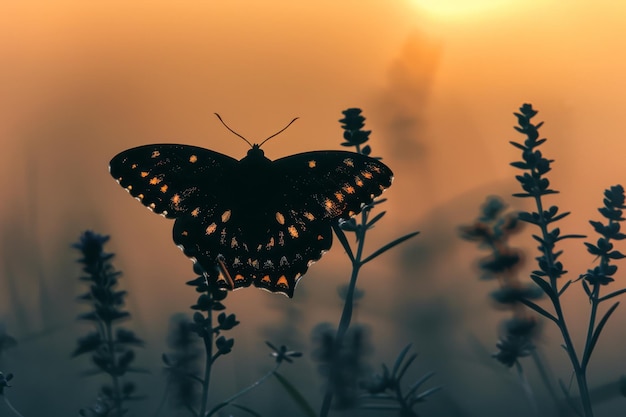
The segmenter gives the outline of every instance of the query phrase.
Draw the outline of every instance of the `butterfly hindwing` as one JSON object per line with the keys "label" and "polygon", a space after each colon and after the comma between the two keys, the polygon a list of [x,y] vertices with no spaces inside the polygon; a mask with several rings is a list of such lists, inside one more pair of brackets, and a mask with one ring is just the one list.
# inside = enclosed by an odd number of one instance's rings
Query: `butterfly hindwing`
{"label": "butterfly hindwing", "polygon": [[269,221],[263,238],[251,240],[246,231],[246,223],[237,220],[236,212],[224,210],[225,216],[218,216],[217,221],[213,218],[184,216],[176,220],[173,232],[175,243],[183,248],[186,255],[195,259],[202,265],[217,265],[218,259],[222,261],[227,273],[232,289],[253,285],[275,292],[279,292],[292,297],[297,281],[307,271],[310,264],[318,260],[324,252],[331,248],[332,234],[330,225],[312,222],[305,227],[295,225],[302,220],[291,212],[275,212],[273,221]]}
{"label": "butterfly hindwing", "polygon": [[114,157],[110,166],[112,176],[134,196],[154,212],[176,219],[173,230],[173,239],[186,255],[196,260],[207,271],[215,271],[219,266],[218,285],[232,289],[253,285],[292,297],[298,279],[332,246],[332,225],[339,219],[347,219],[356,214],[392,183],[392,172],[386,165],[372,158],[352,152],[324,151],[302,153],[271,161],[256,144],[240,161],[210,150],[185,145],[157,144],[130,149]]}

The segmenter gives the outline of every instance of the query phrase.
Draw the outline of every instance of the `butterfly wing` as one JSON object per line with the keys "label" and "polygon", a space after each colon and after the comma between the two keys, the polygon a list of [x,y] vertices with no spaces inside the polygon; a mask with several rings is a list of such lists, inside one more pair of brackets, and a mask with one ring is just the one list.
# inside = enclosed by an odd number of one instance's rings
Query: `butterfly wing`
{"label": "butterfly wing", "polygon": [[151,210],[168,218],[175,218],[185,215],[192,215],[196,209],[203,207],[205,212],[214,209],[221,196],[221,180],[236,168],[238,161],[228,156],[199,147],[174,144],[152,144],[129,149],[115,156],[110,163],[110,173],[130,194]]}
{"label": "butterfly wing", "polygon": [[[241,162],[211,150],[186,145],[158,144],[129,149],[114,157],[110,164],[111,175],[136,198],[155,212],[176,220],[173,231],[174,242],[181,247],[186,255],[198,261],[220,285],[233,289],[252,285],[292,297],[298,280],[308,269],[332,244],[332,223],[341,218],[348,219],[391,184],[392,174],[390,169],[377,160],[356,153],[325,151],[304,153],[269,161],[256,145]],[[211,275],[217,265],[221,267],[218,275]]]}
{"label": "butterfly wing", "polygon": [[348,219],[361,211],[363,205],[370,203],[392,184],[393,173],[387,166],[378,160],[367,156],[351,152],[331,151],[317,151],[298,154],[275,160],[274,164],[277,170],[296,174],[286,176],[282,187],[286,202],[300,201],[299,209],[300,217],[308,218],[308,212],[318,219],[329,221],[339,219]]}

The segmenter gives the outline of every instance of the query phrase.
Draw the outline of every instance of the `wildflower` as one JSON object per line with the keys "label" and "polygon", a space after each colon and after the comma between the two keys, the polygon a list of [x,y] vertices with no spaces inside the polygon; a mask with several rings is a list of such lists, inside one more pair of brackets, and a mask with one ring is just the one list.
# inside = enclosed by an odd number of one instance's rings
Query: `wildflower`
{"label": "wildflower", "polygon": [[272,353],[270,355],[274,357],[276,361],[276,363],[280,363],[284,361],[291,363],[294,362],[292,358],[301,357],[303,353],[295,351],[289,351],[285,345],[281,345],[280,348],[276,348],[274,345],[267,341],[266,340],[266,345],[272,349]]}

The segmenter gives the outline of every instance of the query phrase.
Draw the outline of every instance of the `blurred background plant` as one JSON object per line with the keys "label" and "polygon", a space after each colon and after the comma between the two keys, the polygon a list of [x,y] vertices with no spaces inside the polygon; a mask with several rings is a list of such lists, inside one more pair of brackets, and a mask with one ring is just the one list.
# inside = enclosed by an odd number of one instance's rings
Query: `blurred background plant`
{"label": "blurred background plant", "polygon": [[79,278],[89,285],[89,290],[79,297],[80,301],[88,303],[93,310],[80,315],[79,319],[92,323],[96,329],[78,340],[77,346],[72,355],[74,357],[89,353],[95,369],[84,372],[85,376],[104,373],[110,377],[110,384],[102,385],[95,404],[79,412],[84,417],[104,417],[108,416],[121,417],[128,413],[127,402],[139,399],[135,394],[135,384],[125,379],[126,373],[145,372],[132,366],[135,358],[135,353],[132,347],[142,346],[143,342],[131,331],[119,326],[119,322],[130,318],[130,313],[122,309],[126,292],[116,289],[121,272],[115,270],[111,262],[115,254],[105,252],[104,246],[110,238],[87,230],[73,247],[81,252],[82,258],[77,261],[83,265],[84,275]]}

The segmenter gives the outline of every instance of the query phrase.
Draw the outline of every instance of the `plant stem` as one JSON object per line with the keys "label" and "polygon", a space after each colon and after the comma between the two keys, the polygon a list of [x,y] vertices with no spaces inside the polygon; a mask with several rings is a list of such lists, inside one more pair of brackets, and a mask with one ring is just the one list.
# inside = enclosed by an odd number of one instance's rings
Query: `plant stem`
{"label": "plant stem", "polygon": [[[205,417],[208,404],[208,397],[210,382],[212,365],[214,360],[212,350],[213,352],[213,340],[212,311],[210,307],[207,312],[207,317],[205,321],[205,334],[203,338],[205,349],[205,354],[206,356],[204,377],[202,383],[202,397],[199,415],[201,417]],[[212,294],[208,290],[207,295],[212,298]]]}
{"label": "plant stem", "polygon": [[108,347],[110,353],[110,357],[112,369],[110,373],[112,379],[113,387],[113,396],[114,404],[116,411],[116,415],[119,417],[123,417],[122,405],[122,401],[119,383],[118,372],[118,366],[116,362],[115,349],[115,344],[113,338],[112,325],[110,321],[107,321],[105,324],[106,338]]}
{"label": "plant stem", "polygon": [[9,400],[5,395],[0,395],[0,397],[2,397],[5,403],[9,409],[10,410],[17,416],[20,417],[25,417],[17,411],[12,405]]}
{"label": "plant stem", "polygon": [[206,416],[212,416],[216,412],[222,408],[228,405],[238,398],[244,395],[250,391],[263,383],[277,371],[280,367],[280,363],[277,363],[272,370],[268,372],[256,381],[247,387],[238,392],[215,406],[209,411],[207,412]]}
{"label": "plant stem", "polygon": [[[367,221],[369,212],[369,208],[364,208],[361,214],[361,227],[357,227],[356,233],[357,241],[357,249],[352,264],[352,272],[339,324],[334,341],[334,351],[337,352],[342,348],[344,337],[350,325],[353,311],[354,297],[359,270],[362,265],[361,261],[363,252]],[[332,387],[329,386],[325,394],[320,412],[320,417],[324,417],[328,416],[333,396]],[[335,228],[336,233],[343,233],[340,228]]]}
{"label": "plant stem", "polygon": [[[582,368],[569,332],[560,302],[560,297],[556,296],[553,300],[557,320],[557,324],[562,334],[566,349],[574,370],[585,417],[593,417],[593,413],[586,378],[586,369]],[[535,200],[539,217],[539,224],[544,242],[549,241],[549,233],[547,227],[548,223],[545,218],[542,202],[540,196],[535,196]],[[553,247],[547,247],[544,243],[542,247],[547,262],[551,267],[555,265],[555,259],[552,251]],[[550,284],[556,294],[559,293],[557,282],[557,276],[551,273],[549,274]]]}

